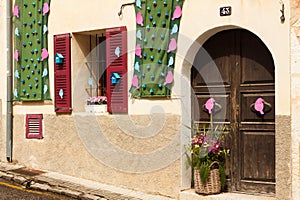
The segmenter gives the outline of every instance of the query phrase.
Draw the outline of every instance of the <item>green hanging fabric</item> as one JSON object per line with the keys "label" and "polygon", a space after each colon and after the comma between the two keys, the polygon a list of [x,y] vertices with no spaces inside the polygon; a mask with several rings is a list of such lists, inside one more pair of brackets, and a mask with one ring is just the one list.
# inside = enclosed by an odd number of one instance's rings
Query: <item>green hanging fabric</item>
{"label": "green hanging fabric", "polygon": [[50,100],[49,81],[48,58],[48,43],[47,39],[48,33],[48,29],[47,25],[49,12],[50,0],[16,0],[13,11],[14,17],[13,16],[14,32],[14,101],[27,101]]}
{"label": "green hanging fabric", "polygon": [[177,47],[177,42],[181,16],[182,12],[183,0],[136,0],[135,5],[137,29],[136,36],[135,63],[134,61],[134,72],[130,91],[133,97],[169,97],[170,95],[171,89],[173,82],[175,59]]}

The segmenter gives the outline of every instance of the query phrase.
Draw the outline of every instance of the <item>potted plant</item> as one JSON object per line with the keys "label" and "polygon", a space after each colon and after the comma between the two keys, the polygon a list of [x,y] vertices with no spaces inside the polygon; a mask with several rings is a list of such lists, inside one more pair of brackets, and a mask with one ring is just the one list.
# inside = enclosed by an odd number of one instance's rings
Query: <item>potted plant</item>
{"label": "potted plant", "polygon": [[225,138],[228,134],[230,130],[228,126],[217,124],[219,125],[214,124],[212,116],[213,112],[209,112],[210,116],[210,120],[209,124],[204,124],[194,123],[192,130],[192,136],[190,148],[191,157],[190,162],[192,166],[194,175],[194,184],[195,192],[201,194],[214,194],[219,193],[224,189],[226,184],[226,180],[225,167],[226,159],[229,155],[229,149],[225,149]]}
{"label": "potted plant", "polygon": [[99,113],[107,113],[107,97],[105,96],[94,96],[96,97],[91,97],[86,100],[86,104],[85,106],[86,112]]}

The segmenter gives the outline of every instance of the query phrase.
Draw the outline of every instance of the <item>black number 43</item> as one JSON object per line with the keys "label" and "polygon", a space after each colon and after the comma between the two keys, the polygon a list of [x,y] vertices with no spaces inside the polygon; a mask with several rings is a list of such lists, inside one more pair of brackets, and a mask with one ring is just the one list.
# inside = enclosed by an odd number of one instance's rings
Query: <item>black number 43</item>
{"label": "black number 43", "polygon": [[231,15],[231,7],[229,6],[225,7],[221,7],[220,10],[220,16],[227,16]]}

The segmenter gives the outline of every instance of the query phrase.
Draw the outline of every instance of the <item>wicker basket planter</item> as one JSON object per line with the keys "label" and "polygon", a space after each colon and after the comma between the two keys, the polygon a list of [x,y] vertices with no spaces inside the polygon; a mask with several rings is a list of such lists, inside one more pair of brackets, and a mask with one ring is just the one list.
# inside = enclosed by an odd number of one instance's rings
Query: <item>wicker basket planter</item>
{"label": "wicker basket planter", "polygon": [[212,194],[217,194],[221,192],[221,184],[220,177],[219,168],[212,168],[215,164],[216,165],[219,167],[219,163],[217,162],[212,162],[210,166],[210,170],[208,178],[205,184],[202,183],[199,171],[196,167],[194,170],[194,184],[195,192],[199,194],[203,194],[207,195]]}

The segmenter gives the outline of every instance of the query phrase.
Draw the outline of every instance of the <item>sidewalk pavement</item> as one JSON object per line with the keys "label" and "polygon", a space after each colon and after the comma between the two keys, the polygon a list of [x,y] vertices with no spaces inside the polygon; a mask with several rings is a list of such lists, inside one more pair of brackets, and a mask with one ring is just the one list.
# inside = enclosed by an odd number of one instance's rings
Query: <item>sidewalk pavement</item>
{"label": "sidewalk pavement", "polygon": [[2,162],[0,160],[0,177],[7,180],[12,181],[23,186],[27,188],[48,192],[65,195],[76,199],[89,200],[173,200],[170,198],[155,195],[151,195],[126,189],[108,185],[103,184],[96,182],[64,175],[58,173],[38,170],[34,169],[27,168],[21,165]]}

